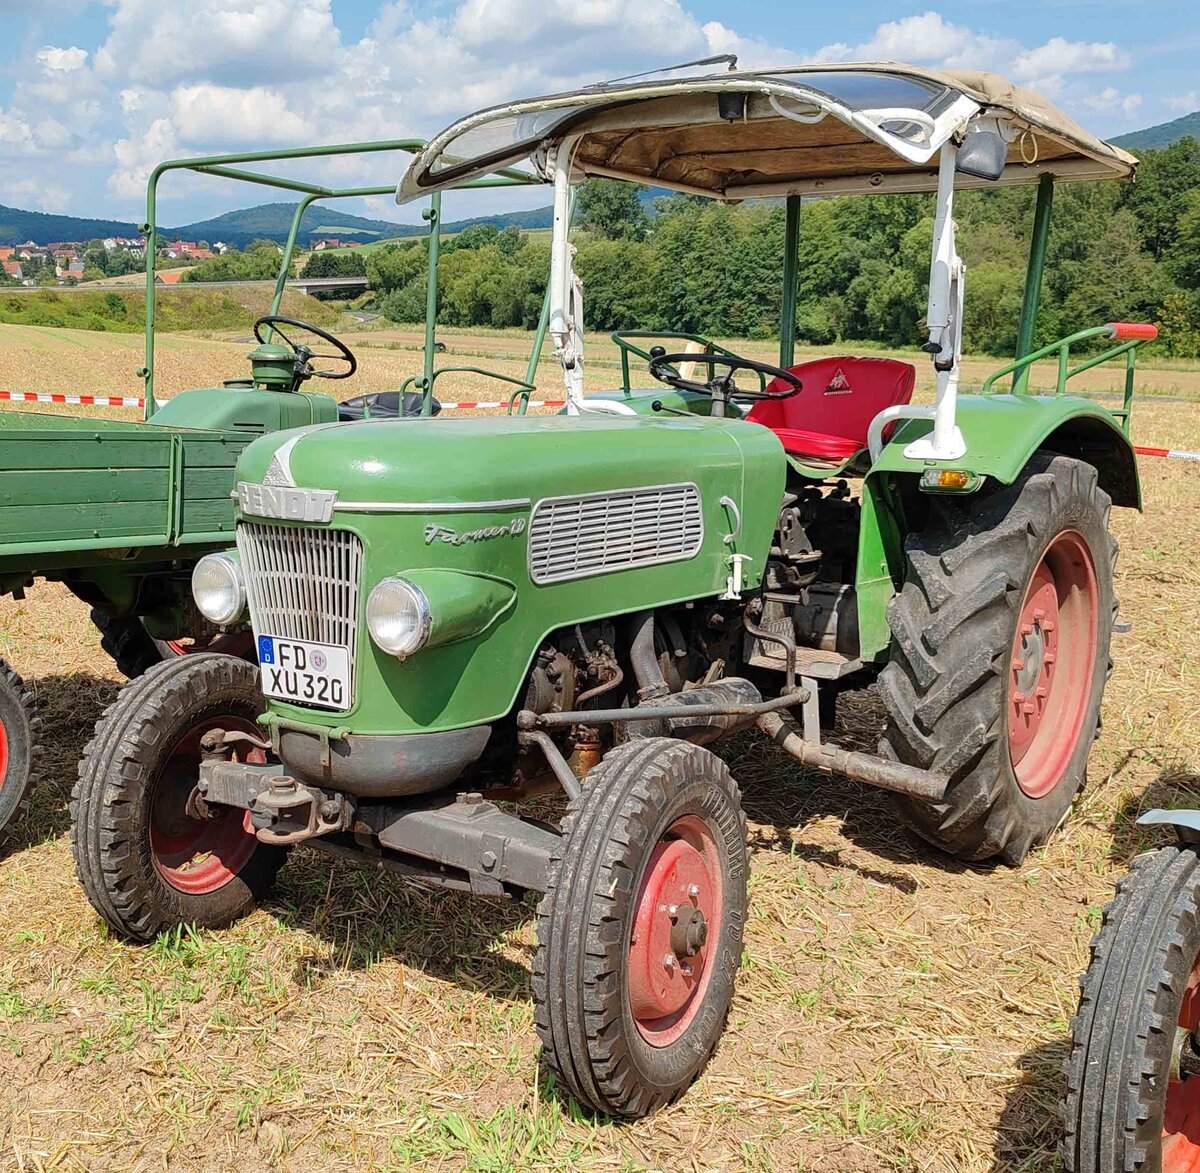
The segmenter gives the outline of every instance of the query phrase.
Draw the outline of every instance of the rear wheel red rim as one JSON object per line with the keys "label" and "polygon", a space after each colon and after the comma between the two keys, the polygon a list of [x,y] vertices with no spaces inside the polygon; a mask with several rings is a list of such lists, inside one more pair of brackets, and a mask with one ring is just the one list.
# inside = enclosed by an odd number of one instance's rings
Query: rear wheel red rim
{"label": "rear wheel red rim", "polygon": [[1030,798],[1039,799],[1053,791],[1066,772],[1082,734],[1090,705],[1091,683],[1095,668],[1099,604],[1099,588],[1093,560],[1085,539],[1076,531],[1063,531],[1050,544],[1035,569],[1025,593],[1011,651],[1007,684],[1007,725],[1010,760],[1020,789]]}
{"label": "rear wheel red rim", "polygon": [[676,1042],[692,1024],[700,1010],[711,977],[713,955],[718,946],[724,903],[723,875],[717,838],[702,818],[690,814],[673,822],[656,844],[645,867],[634,907],[627,966],[630,1009],[638,1032],[651,1046],[664,1047]]}
{"label": "rear wheel red rim", "polygon": [[[254,723],[228,715],[210,718],[194,726],[176,745],[155,778],[150,817],[150,847],[156,871],[169,886],[184,894],[196,896],[216,892],[234,879],[246,866],[258,845],[248,811],[232,808],[221,809],[211,818],[193,818],[186,809],[198,776],[201,736],[210,729],[219,728],[259,735]],[[265,763],[265,753],[254,749],[243,760]]]}
{"label": "rear wheel red rim", "polygon": [[3,789],[6,780],[9,754],[7,731],[4,721],[0,721],[0,789]]}
{"label": "rear wheel red rim", "polygon": [[[1200,1173],[1200,1076],[1194,1076],[1186,1080],[1171,1079],[1168,1085],[1163,1122],[1162,1149],[1162,1173]],[[1197,959],[1185,991],[1177,1026],[1190,1033],[1195,1032],[1200,1025],[1200,959]]]}

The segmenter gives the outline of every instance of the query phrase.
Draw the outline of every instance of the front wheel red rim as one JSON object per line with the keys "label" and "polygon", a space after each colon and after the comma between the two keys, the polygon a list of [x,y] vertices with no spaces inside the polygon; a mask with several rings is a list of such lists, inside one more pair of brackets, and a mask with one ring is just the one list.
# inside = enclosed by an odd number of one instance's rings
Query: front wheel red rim
{"label": "front wheel red rim", "polygon": [[9,753],[7,730],[4,722],[0,719],[0,789],[3,789],[7,776]]}
{"label": "front wheel red rim", "polygon": [[650,1045],[663,1048],[678,1040],[692,1024],[700,1010],[710,980],[722,922],[724,903],[724,884],[717,838],[702,818],[690,814],[673,821],[655,845],[643,873],[635,903],[628,955],[628,982],[630,1009],[638,1032]]}
{"label": "front wheel red rim", "polygon": [[[1168,1085],[1163,1122],[1162,1149],[1162,1173],[1200,1173],[1200,1076],[1194,1076],[1186,1080],[1171,1079]],[[1178,1021],[1179,1029],[1194,1034],[1200,1026],[1200,958],[1192,970],[1185,992]]]}
{"label": "front wheel red rim", "polygon": [[[155,870],[169,886],[186,895],[199,896],[216,892],[236,878],[249,862],[258,844],[248,811],[232,808],[218,809],[210,818],[195,818],[186,807],[196,784],[201,756],[199,739],[211,728],[234,730],[257,736],[258,730],[252,722],[230,716],[217,716],[200,723],[181,738],[166,759],[155,780],[150,813],[150,844]],[[245,759],[265,764],[265,754],[254,749]]]}
{"label": "front wheel red rim", "polygon": [[1099,619],[1099,587],[1093,559],[1084,537],[1076,531],[1063,531],[1046,549],[1031,577],[1023,599],[1009,661],[1006,711],[1010,760],[1019,787],[1029,798],[1040,799],[1054,790],[1067,771],[1084,729],[1090,705]]}

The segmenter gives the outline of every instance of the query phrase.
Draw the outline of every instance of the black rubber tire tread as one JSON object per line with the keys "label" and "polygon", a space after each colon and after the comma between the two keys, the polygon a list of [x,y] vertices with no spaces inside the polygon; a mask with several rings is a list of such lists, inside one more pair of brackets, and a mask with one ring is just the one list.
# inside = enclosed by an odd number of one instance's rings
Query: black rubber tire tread
{"label": "black rubber tire tread", "polygon": [[1072,1046],[1065,1064],[1067,1088],[1062,1107],[1065,1128],[1062,1151],[1066,1173],[1128,1173],[1160,1170],[1163,1114],[1179,1013],[1188,980],[1200,950],[1200,857],[1195,846],[1177,844],[1135,858],[1129,874],[1119,882],[1114,900],[1104,910],[1100,929],[1091,944],[1089,968],[1082,980],[1078,1011],[1072,1022]]}
{"label": "black rubber tire tread", "polygon": [[[706,1066],[724,1029],[741,955],[747,900],[748,859],[739,791],[725,763],[704,748],[668,738],[636,739],[614,748],[586,777],[583,794],[569,805],[560,845],[551,860],[549,886],[538,907],[538,947],[533,968],[535,1020],[547,1064],[576,1099],[600,1112],[623,1118],[645,1117],[679,1098]],[[724,921],[709,939],[720,942],[708,959],[713,968],[704,996],[706,1003],[687,1033],[667,1047],[654,1048],[641,1038],[631,1016],[625,985],[630,918],[643,866],[665,829],[684,813],[697,813],[694,802],[703,795],[714,834],[725,842]]]}
{"label": "black rubber tire tread", "polygon": [[101,632],[101,646],[114,662],[121,673],[131,680],[143,675],[148,669],[174,655],[166,644],[154,639],[137,616],[125,615],[113,616],[98,608],[92,608],[90,615],[93,624]]}
{"label": "black rubber tire tread", "polygon": [[4,725],[8,750],[7,766],[0,790],[0,855],[4,852],[12,836],[12,830],[26,814],[31,793],[36,783],[34,764],[41,751],[37,743],[41,722],[37,715],[35,695],[26,686],[22,678],[4,659],[0,658],[0,720]]}
{"label": "black rubber tire tread", "polygon": [[1064,819],[1086,779],[1087,758],[1098,727],[1104,687],[1111,670],[1111,623],[1097,622],[1098,644],[1090,705],[1078,743],[1060,783],[1047,795],[1032,800],[1019,788],[1008,754],[1004,696],[1011,650],[1026,584],[1051,541],[1067,528],[1083,534],[1095,563],[1101,614],[1117,615],[1112,576],[1118,547],[1107,528],[1111,504],[1091,464],[1047,452],[1037,452],[1017,480],[980,499],[935,500],[927,528],[906,538],[906,581],[887,609],[892,638],[889,660],[879,676],[879,691],[888,719],[879,752],[894,760],[947,774],[953,779],[945,803],[933,804],[897,797],[901,820],[939,849],[963,859],[980,860],[996,856],[1018,865],[1031,848],[1045,842]]}
{"label": "black rubber tire tread", "polygon": [[144,943],[182,924],[221,929],[250,911],[272,885],[288,854],[285,848],[259,845],[239,875],[214,893],[199,896],[180,893],[160,878],[152,859],[148,833],[150,796],[146,789],[157,774],[156,755],[168,753],[190,729],[207,717],[232,713],[251,719],[263,711],[257,666],[235,657],[211,653],[194,653],[159,664],[125,686],[98,721],[93,738],[84,749],[70,806],[76,877],[95,910],[121,936]]}

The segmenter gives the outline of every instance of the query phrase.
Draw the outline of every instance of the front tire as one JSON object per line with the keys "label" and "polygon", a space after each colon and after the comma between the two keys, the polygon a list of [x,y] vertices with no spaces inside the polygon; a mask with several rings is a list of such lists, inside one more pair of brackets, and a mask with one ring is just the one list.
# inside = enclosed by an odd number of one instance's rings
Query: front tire
{"label": "front tire", "polygon": [[1092,465],[1044,452],[1036,454],[1017,481],[980,500],[936,501],[927,528],[906,540],[907,579],[887,610],[893,637],[889,661],[878,684],[889,718],[879,751],[897,761],[947,774],[952,780],[945,801],[936,805],[898,798],[900,816],[913,830],[947,853],[973,861],[998,856],[1015,865],[1056,830],[1086,779],[1087,760],[1097,729],[1106,679],[1115,606],[1112,581],[1117,546],[1106,528],[1111,505]]}
{"label": "front tire", "polygon": [[704,748],[669,739],[649,737],[617,746],[588,776],[565,821],[563,841],[552,862],[549,887],[538,909],[538,948],[533,971],[536,1022],[546,1062],[572,1096],[602,1113],[625,1118],[643,1117],[676,1100],[704,1069],[724,1029],[740,959],[747,902],[748,861],[739,791],[725,764]]}
{"label": "front tire", "polygon": [[1066,1066],[1067,1092],[1063,1106],[1065,1129],[1063,1152],[1066,1173],[1188,1173],[1200,1167],[1200,1073],[1182,1081],[1175,1071],[1181,1049],[1200,1060],[1193,1038],[1200,1024],[1200,862],[1195,845],[1169,847],[1138,857],[1103,914],[1102,926],[1091,946],[1091,962],[1083,980],[1078,1011],[1072,1022],[1072,1048]]}
{"label": "front tire", "polygon": [[33,761],[37,752],[36,739],[39,723],[35,710],[35,700],[18,673],[4,660],[0,658],[0,854],[4,851],[11,833],[10,829],[16,825],[25,813],[34,781]]}
{"label": "front tire", "polygon": [[124,688],[99,721],[93,739],[85,749],[71,803],[76,874],[95,911],[122,937],[143,942],[181,924],[220,929],[246,914],[269,889],[286,857],[286,849],[260,844],[249,825],[248,812],[226,807],[207,819],[195,818],[185,809],[197,778],[202,734],[215,727],[257,735],[256,718],[264,711],[256,667],[231,656],[195,653],[154,667]]}

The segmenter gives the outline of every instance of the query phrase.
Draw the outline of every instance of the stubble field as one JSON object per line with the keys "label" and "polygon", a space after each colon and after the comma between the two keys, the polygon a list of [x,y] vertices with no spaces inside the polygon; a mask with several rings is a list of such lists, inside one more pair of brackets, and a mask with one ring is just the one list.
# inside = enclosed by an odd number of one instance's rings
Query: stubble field
{"label": "stubble field", "polygon": [[[852,783],[811,774],[749,738],[723,749],[744,791],[753,860],[747,946],[728,1032],[708,1072],[679,1104],[651,1120],[624,1127],[591,1117],[561,1097],[538,1070],[528,978],[535,943],[532,904],[495,905],[421,889],[299,850],[266,904],[234,929],[133,947],[108,937],[72,879],[66,803],[82,743],[120,684],[80,603],[56,586],[38,585],[24,602],[0,602],[0,647],[35,689],[45,718],[43,775],[31,815],[0,871],[0,1168],[163,1169],[474,1168],[938,1170],[1052,1170],[1059,1131],[1056,1109],[1077,972],[1114,880],[1137,851],[1158,840],[1133,828],[1140,809],[1188,801],[1200,786],[1200,621],[1200,469],[1190,463],[1144,460],[1146,513],[1114,512],[1122,616],[1134,631],[1115,637],[1116,662],[1086,791],[1059,837],[1017,869],[958,866],[897,829],[887,797]],[[138,339],[0,326],[0,389],[137,394]],[[1200,372],[1166,367],[1146,372],[1142,389],[1189,402],[1143,402],[1135,411],[1136,442],[1200,450]],[[242,373],[245,342],[170,337],[160,340],[160,388],[167,393]],[[347,339],[359,349],[363,372],[342,393],[382,389],[419,369],[416,331],[366,330]],[[524,371],[523,336],[446,332],[449,363],[488,353],[507,374]],[[872,746],[883,717],[870,692],[844,702],[838,736],[849,745]],[[613,347],[599,345],[588,381],[597,389],[613,383]],[[447,399],[501,398],[473,378],[440,392]],[[552,367],[544,366],[541,394],[559,398]],[[970,362],[966,377],[977,382],[988,364]],[[767,358],[768,343],[742,347]]]}

